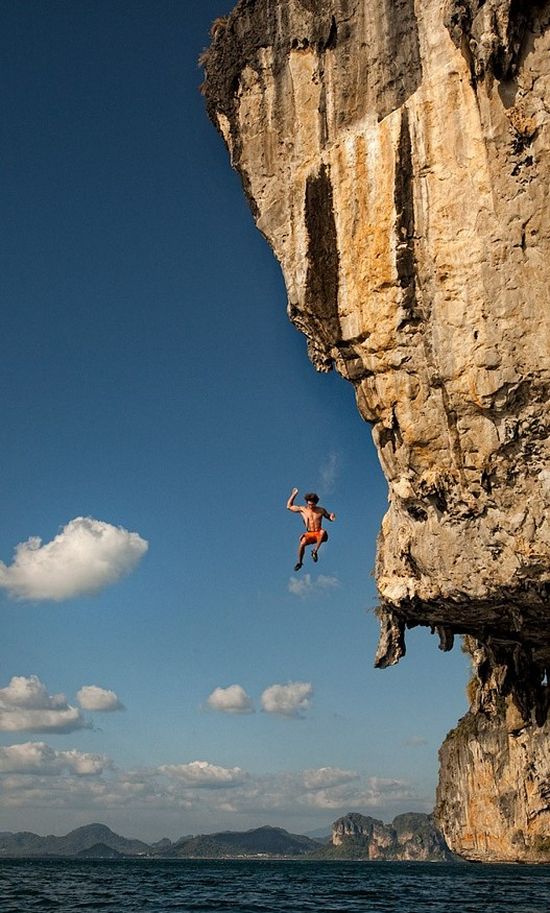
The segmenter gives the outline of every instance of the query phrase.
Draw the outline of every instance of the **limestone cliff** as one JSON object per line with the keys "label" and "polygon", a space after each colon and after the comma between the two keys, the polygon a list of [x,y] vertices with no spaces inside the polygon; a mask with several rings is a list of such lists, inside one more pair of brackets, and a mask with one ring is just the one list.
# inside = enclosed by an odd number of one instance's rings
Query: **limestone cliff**
{"label": "limestone cliff", "polygon": [[[360,414],[370,423],[389,487],[390,504],[379,537],[376,568],[382,630],[376,664],[385,667],[405,653],[405,627],[422,624],[439,633],[441,649],[451,649],[454,634],[467,634],[484,659],[478,666],[480,690],[495,697],[476,709],[503,729],[502,701],[513,701],[524,726],[524,738],[537,741],[547,712],[550,639],[548,630],[550,473],[547,442],[550,321],[550,2],[511,0],[240,0],[230,17],[214,24],[212,46],[202,59],[206,73],[205,92],[209,114],[223,134],[260,228],[281,263],[287,285],[289,317],[307,337],[310,357],[319,371],[334,368],[354,385]],[[549,802],[538,818],[550,833]],[[471,799],[476,790],[475,778],[461,785]],[[445,817],[448,802],[438,805],[447,839]]]}
{"label": "limestone cliff", "polygon": [[452,861],[454,857],[449,850],[441,833],[435,825],[432,816],[419,813],[408,813],[397,816],[390,825],[379,820],[356,813],[349,813],[332,824],[331,844],[323,852],[324,858],[350,858],[389,861]]}
{"label": "limestone cliff", "polygon": [[506,673],[506,669],[488,661],[486,648],[467,639],[467,647],[474,661],[474,674],[469,687],[472,706],[469,712],[448,735],[440,751],[440,778],[437,793],[436,816],[442,826],[449,845],[468,858],[480,861],[547,862],[550,858],[550,721],[541,725],[526,723],[511,693],[503,698],[499,677]]}

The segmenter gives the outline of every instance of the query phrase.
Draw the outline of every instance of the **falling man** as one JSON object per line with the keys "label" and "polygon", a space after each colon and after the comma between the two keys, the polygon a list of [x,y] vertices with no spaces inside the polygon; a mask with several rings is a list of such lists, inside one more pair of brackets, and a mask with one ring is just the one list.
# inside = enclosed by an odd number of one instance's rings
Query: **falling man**
{"label": "falling man", "polygon": [[328,541],[328,534],[322,527],[323,517],[332,522],[336,519],[335,514],[327,512],[325,508],[318,506],[319,497],[315,492],[308,493],[304,495],[305,506],[294,506],[294,501],[299,490],[294,487],[287,502],[287,510],[301,514],[306,530],[299,539],[298,560],[294,568],[296,572],[302,567],[304,554],[306,546],[313,545],[312,554],[313,561],[317,562],[319,549],[322,543]]}

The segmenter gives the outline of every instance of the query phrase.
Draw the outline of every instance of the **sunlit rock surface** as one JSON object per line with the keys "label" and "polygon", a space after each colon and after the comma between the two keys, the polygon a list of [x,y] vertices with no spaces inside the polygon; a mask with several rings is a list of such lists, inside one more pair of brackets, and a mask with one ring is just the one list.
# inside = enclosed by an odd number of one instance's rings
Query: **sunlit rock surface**
{"label": "sunlit rock surface", "polygon": [[[395,663],[405,651],[405,627],[423,623],[438,633],[442,649],[451,649],[455,633],[471,635],[486,652],[481,678],[493,675],[496,696],[512,701],[529,733],[544,721],[548,704],[545,671],[550,665],[550,638],[548,628],[550,475],[547,437],[550,321],[550,3],[530,0],[296,0],[241,0],[227,19],[215,22],[211,47],[203,56],[207,107],[226,142],[259,226],[281,263],[287,285],[289,317],[307,337],[310,357],[319,371],[334,368],[355,386],[359,412],[370,423],[389,487],[390,504],[379,537],[376,571],[382,628],[377,664]],[[540,814],[550,832],[549,807]],[[495,708],[479,711],[498,720]]]}
{"label": "sunlit rock surface", "polygon": [[448,735],[440,751],[440,778],[437,794],[436,816],[450,846],[458,848],[463,855],[479,861],[546,862],[550,859],[550,722],[538,726],[535,721],[526,723],[512,696],[503,697],[497,679],[507,671],[493,662],[490,673],[485,648],[466,642],[473,656],[476,672],[469,685],[472,706],[469,712]]}

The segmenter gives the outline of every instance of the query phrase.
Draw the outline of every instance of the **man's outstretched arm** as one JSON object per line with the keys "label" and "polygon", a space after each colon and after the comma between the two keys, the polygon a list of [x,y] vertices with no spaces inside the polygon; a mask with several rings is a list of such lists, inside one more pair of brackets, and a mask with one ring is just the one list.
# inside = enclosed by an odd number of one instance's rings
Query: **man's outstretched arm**
{"label": "man's outstretched arm", "polygon": [[287,502],[287,509],[296,512],[301,512],[302,508],[298,506],[294,505],[294,500],[298,492],[298,488],[293,488],[290,496]]}
{"label": "man's outstretched arm", "polygon": [[336,519],[336,515],[335,514],[331,512],[332,513],[327,512],[323,507],[323,516],[327,519],[332,522]]}

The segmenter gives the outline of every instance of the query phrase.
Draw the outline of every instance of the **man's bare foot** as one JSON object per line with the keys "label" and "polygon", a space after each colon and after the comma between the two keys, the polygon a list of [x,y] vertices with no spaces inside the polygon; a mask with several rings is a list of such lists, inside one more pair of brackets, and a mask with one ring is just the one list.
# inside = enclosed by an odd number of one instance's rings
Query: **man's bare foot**
{"label": "man's bare foot", "polygon": [[302,562],[298,562],[294,567],[294,571],[296,572],[301,569],[302,565]]}
{"label": "man's bare foot", "polygon": [[316,551],[312,551],[312,560],[316,563],[318,560],[318,555]]}

